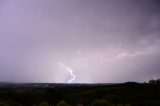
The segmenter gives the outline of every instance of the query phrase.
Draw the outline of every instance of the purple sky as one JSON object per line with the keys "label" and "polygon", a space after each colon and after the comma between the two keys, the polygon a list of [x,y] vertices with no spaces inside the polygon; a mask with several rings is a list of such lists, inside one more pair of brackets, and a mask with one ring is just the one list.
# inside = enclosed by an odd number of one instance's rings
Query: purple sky
{"label": "purple sky", "polygon": [[74,83],[108,83],[132,81],[136,81],[140,82],[147,81],[153,78],[153,79],[160,78],[160,4],[159,0],[0,0],[0,82],[40,82],[65,83],[69,82]]}

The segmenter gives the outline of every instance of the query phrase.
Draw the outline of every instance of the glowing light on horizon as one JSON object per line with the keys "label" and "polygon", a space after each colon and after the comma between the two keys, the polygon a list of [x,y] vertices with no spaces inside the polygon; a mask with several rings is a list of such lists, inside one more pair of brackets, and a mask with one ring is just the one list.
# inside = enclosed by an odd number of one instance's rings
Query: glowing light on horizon
{"label": "glowing light on horizon", "polygon": [[62,69],[63,68],[69,72],[71,77],[73,77],[66,82],[69,83],[73,82],[76,78],[77,77],[73,74],[73,70],[65,65],[61,63],[59,63],[59,65]]}

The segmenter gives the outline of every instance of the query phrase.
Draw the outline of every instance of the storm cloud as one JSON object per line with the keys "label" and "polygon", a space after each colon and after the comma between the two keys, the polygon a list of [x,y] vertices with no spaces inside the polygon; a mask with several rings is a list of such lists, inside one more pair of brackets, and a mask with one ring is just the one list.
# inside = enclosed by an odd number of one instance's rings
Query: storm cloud
{"label": "storm cloud", "polygon": [[101,83],[135,81],[141,82],[160,77],[160,4],[159,0],[121,0],[117,1],[109,0],[53,0],[0,0],[0,81],[18,82],[41,82],[64,83],[68,82],[71,78],[70,72],[59,66],[60,63],[73,70],[74,75],[76,77],[73,83]]}

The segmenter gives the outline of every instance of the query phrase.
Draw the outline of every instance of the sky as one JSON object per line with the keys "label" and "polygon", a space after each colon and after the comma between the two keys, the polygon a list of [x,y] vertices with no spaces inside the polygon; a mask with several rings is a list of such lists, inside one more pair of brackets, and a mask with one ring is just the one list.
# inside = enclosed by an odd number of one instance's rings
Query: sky
{"label": "sky", "polygon": [[72,83],[116,83],[132,81],[141,82],[147,81],[151,79],[155,79],[160,78],[160,0],[0,0],[0,82],[27,82]]}

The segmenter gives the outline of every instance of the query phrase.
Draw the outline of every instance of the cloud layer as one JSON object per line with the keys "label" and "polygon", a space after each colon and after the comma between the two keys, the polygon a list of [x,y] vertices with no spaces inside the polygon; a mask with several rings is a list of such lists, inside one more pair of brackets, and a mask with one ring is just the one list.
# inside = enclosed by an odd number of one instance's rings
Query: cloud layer
{"label": "cloud layer", "polygon": [[108,0],[106,1],[102,0],[98,1],[94,0],[72,0],[68,1],[62,0],[35,0],[31,1],[25,0],[22,1],[18,0],[2,0],[0,3],[0,81],[27,82],[54,82],[59,83],[68,82],[71,78],[70,74],[58,65],[61,63],[72,69],[76,79],[71,82],[78,83],[96,83],[113,82],[136,81],[146,81],[152,78],[156,78],[160,77],[160,32],[160,2],[157,0],[148,1],[144,0],[126,0],[116,1]]}

